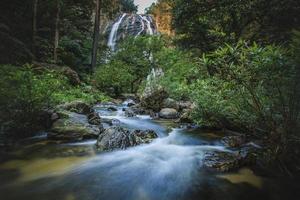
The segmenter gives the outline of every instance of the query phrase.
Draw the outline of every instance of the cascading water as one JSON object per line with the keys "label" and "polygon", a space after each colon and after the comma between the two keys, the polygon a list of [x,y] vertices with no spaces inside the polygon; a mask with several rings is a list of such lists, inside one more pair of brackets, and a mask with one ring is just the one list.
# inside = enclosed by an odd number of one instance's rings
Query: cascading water
{"label": "cascading water", "polygon": [[128,36],[132,36],[136,37],[144,35],[153,35],[157,34],[156,28],[151,16],[147,15],[131,14],[127,14],[125,13],[120,17],[110,26],[112,28],[108,28],[107,31],[109,31],[109,36],[107,45],[111,48],[112,52],[116,50],[116,46],[119,40],[124,38]]}
{"label": "cascading water", "polygon": [[118,31],[119,29],[119,27],[122,22],[122,21],[127,14],[125,12],[119,19],[116,23],[113,24],[109,37],[108,43],[107,45],[113,50],[111,51],[115,51],[116,44]]}
{"label": "cascading water", "polygon": [[[235,185],[227,182],[218,174],[206,171],[202,168],[206,153],[215,152],[220,152],[234,153],[221,145],[219,139],[213,138],[208,139],[198,132],[198,136],[192,135],[188,130],[180,129],[172,129],[171,131],[161,124],[154,121],[148,116],[139,116],[131,118],[125,117],[123,108],[128,108],[127,104],[131,101],[127,101],[120,105],[116,106],[116,112],[108,109],[111,104],[104,104],[98,105],[94,109],[101,115],[102,119],[108,118],[120,121],[118,125],[130,129],[152,129],[160,136],[151,143],[129,148],[125,150],[119,150],[97,154],[93,153],[88,158],[80,153],[86,148],[93,150],[95,141],[79,143],[58,144],[50,143],[45,150],[47,152],[55,150],[60,153],[65,147],[69,154],[64,154],[60,157],[45,157],[43,153],[37,150],[35,145],[33,154],[25,148],[25,155],[35,157],[28,160],[14,160],[0,165],[0,195],[2,199],[9,200],[29,199],[34,200],[55,200],[59,199],[74,200],[155,200],[159,199],[166,200],[197,200],[201,199],[210,200],[238,200],[242,197],[246,200],[258,199],[265,200],[278,199],[274,192],[274,185],[271,185],[269,193],[265,194],[259,189],[244,183],[250,183],[255,185],[257,181],[261,185],[257,177],[250,173],[234,175],[222,176],[227,177],[233,176]],[[12,165],[19,165],[20,171],[6,169]],[[20,156],[21,148],[17,147],[17,154],[13,154],[13,160]],[[73,150],[79,154],[75,158]],[[280,184],[276,188],[281,188],[285,184]],[[265,198],[273,195],[277,198]],[[243,183],[236,185],[237,181]],[[38,146],[43,146],[40,141]],[[290,190],[291,185],[287,184]]]}
{"label": "cascading water", "polygon": [[145,25],[143,19],[144,18],[140,15],[138,15],[141,20],[141,29],[135,37],[137,37],[141,35],[141,34],[145,29]]}
{"label": "cascading water", "polygon": [[151,26],[151,22],[148,20],[148,16],[143,16],[143,20],[145,20],[147,25],[147,32],[149,35],[153,35],[154,34],[153,30]]}

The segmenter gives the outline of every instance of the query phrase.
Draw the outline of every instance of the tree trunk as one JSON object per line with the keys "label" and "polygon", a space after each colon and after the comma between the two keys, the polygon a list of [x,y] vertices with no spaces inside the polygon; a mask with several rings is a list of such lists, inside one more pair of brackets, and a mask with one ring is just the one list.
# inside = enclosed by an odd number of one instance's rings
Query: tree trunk
{"label": "tree trunk", "polygon": [[33,0],[33,11],[32,26],[32,52],[35,57],[36,55],[36,43],[37,27],[37,14],[38,4],[38,0]]}
{"label": "tree trunk", "polygon": [[91,71],[93,71],[95,69],[97,61],[97,54],[98,46],[100,35],[100,10],[101,12],[100,4],[100,0],[96,0],[95,16],[94,29],[93,39],[92,54],[91,67]]}
{"label": "tree trunk", "polygon": [[57,51],[59,43],[59,29],[60,13],[60,1],[58,0],[56,2],[56,4],[57,2],[56,7],[57,5],[56,10],[55,27],[54,44],[54,48],[53,55],[54,63],[57,63],[58,56],[57,55]]}

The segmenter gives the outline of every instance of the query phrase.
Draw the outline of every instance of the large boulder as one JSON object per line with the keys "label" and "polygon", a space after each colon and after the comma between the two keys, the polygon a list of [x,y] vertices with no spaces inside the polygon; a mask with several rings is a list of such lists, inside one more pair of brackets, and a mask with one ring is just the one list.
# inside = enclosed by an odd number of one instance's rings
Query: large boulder
{"label": "large boulder", "polygon": [[177,119],[178,117],[178,113],[176,109],[172,108],[166,108],[162,109],[159,113],[159,117],[165,119]]}
{"label": "large boulder", "polygon": [[135,131],[131,132],[128,130],[124,128],[120,127],[113,127],[106,129],[98,138],[98,140],[96,144],[96,147],[98,151],[110,151],[118,149],[123,149],[145,143],[150,143],[153,139],[157,137],[156,133],[152,131]]}
{"label": "large boulder", "polygon": [[54,122],[48,134],[48,139],[67,141],[80,141],[86,139],[96,139],[103,130],[103,129],[102,125],[95,125],[89,124],[87,116],[80,114],[79,114],[72,112],[68,112],[64,111],[64,112],[59,113],[60,119]]}
{"label": "large boulder", "polygon": [[163,103],[164,101],[168,96],[167,92],[162,88],[158,88],[154,90],[145,91],[143,95],[142,95],[140,99],[141,102],[141,106],[147,109],[150,109],[156,112],[157,112],[163,107]]}
{"label": "large boulder", "polygon": [[73,112],[80,114],[88,115],[89,114],[94,111],[93,110],[92,107],[85,103],[81,101],[75,101],[67,103],[57,106],[58,111],[59,110],[65,110]]}

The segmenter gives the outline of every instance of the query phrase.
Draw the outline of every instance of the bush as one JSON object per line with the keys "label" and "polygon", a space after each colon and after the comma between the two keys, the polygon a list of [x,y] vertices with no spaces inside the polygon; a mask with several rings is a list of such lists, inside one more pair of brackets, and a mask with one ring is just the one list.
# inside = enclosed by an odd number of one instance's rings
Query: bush
{"label": "bush", "polygon": [[121,43],[117,52],[112,55],[107,63],[98,67],[95,74],[94,79],[95,85],[100,89],[111,95],[118,95],[123,92],[137,92],[140,86],[151,70],[151,68],[157,67],[157,63],[156,56],[163,47],[163,42],[160,37],[150,37],[146,37],[128,38]]}
{"label": "bush", "polygon": [[40,117],[41,111],[50,108],[53,103],[52,95],[60,87],[60,81],[51,73],[44,73],[39,75],[35,75],[29,66],[19,67],[7,65],[1,67],[0,71],[2,76],[0,84],[1,85],[0,94],[0,110],[1,132],[8,132],[12,134],[17,134],[20,136],[27,136],[40,128]]}
{"label": "bush", "polygon": [[262,130],[271,136],[276,140],[285,140],[288,131],[292,128],[286,123],[290,119],[297,120],[293,115],[294,109],[290,107],[290,103],[296,100],[292,93],[291,83],[295,81],[294,75],[296,69],[288,52],[279,47],[273,46],[260,47],[255,44],[250,46],[244,42],[240,42],[235,46],[227,45],[217,50],[210,54],[204,55],[200,63],[200,67],[207,70],[207,74],[190,87],[191,91],[192,97],[198,104],[198,109],[195,115],[195,119],[200,123],[215,124],[232,128],[246,128],[252,132]]}
{"label": "bush", "polygon": [[108,97],[104,96],[101,92],[89,86],[83,84],[83,85],[75,87],[69,84],[67,77],[64,76],[54,71],[43,69],[43,71],[38,73],[31,68],[31,66],[27,65],[23,67],[17,66],[3,65],[0,69],[2,77],[0,83],[0,111],[1,133],[5,133],[14,136],[24,137],[29,136],[35,133],[39,130],[43,129],[46,121],[45,116],[47,110],[52,109],[55,105],[76,100],[80,100],[90,104],[102,101],[108,100]]}

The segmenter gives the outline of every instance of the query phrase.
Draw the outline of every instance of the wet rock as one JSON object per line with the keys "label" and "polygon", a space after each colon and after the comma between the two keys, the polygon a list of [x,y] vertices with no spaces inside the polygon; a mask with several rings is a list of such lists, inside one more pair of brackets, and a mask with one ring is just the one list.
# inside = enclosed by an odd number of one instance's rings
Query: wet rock
{"label": "wet rock", "polygon": [[222,138],[222,141],[221,142],[226,146],[232,148],[236,148],[241,146],[245,143],[246,139],[245,136],[241,135],[235,135],[233,136],[224,136],[226,137]]}
{"label": "wet rock", "polygon": [[94,111],[93,110],[92,107],[85,103],[81,101],[74,101],[72,102],[57,106],[57,109],[60,110],[65,110],[73,112],[80,114],[85,114],[85,115],[89,114]]}
{"label": "wet rock", "polygon": [[170,108],[166,108],[162,109],[159,113],[159,117],[163,118],[164,119],[174,119],[178,118],[178,113],[176,109]]}
{"label": "wet rock", "polygon": [[116,119],[102,118],[101,119],[101,123],[106,124],[109,126],[117,125],[121,123],[120,120]]}
{"label": "wet rock", "polygon": [[88,139],[97,138],[103,129],[101,125],[92,125],[88,123],[88,118],[84,115],[71,112],[63,112],[66,116],[68,113],[68,117],[61,118],[53,123],[53,124],[49,133],[48,134],[48,138],[51,139],[55,140],[72,141],[80,141],[86,139]]}
{"label": "wet rock", "polygon": [[136,143],[139,144],[143,144],[147,143],[145,144],[151,143],[154,139],[158,137],[156,133],[154,132],[156,131],[150,130],[136,130],[131,133],[133,134],[136,139]]}
{"label": "wet rock", "polygon": [[261,154],[263,149],[259,146],[251,142],[245,145],[239,150],[238,154],[240,157],[241,161],[240,161],[242,165],[252,165],[256,164],[258,159],[261,157],[262,157]]}
{"label": "wet rock", "polygon": [[126,111],[124,113],[126,117],[136,117],[136,114],[132,109],[128,108],[124,110]]}
{"label": "wet rock", "polygon": [[109,111],[117,111],[118,110],[116,106],[110,106],[106,109]]}
{"label": "wet rock", "polygon": [[211,170],[222,172],[227,172],[236,169],[240,167],[240,156],[239,156],[236,154],[228,152],[207,152],[204,159],[203,160],[203,167],[208,169]]}
{"label": "wet rock", "polygon": [[128,130],[124,128],[120,127],[113,127],[106,129],[98,138],[96,145],[97,150],[100,151],[110,151],[118,149],[125,149],[129,147],[135,146],[140,144],[147,143],[151,142],[154,138],[156,134],[152,131],[137,131],[131,132]]}
{"label": "wet rock", "polygon": [[101,119],[99,115],[95,112],[91,112],[93,113],[88,114],[87,118],[88,116],[88,122],[93,125],[100,125],[101,123]]}

